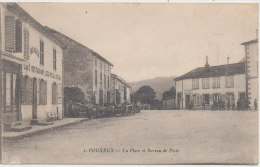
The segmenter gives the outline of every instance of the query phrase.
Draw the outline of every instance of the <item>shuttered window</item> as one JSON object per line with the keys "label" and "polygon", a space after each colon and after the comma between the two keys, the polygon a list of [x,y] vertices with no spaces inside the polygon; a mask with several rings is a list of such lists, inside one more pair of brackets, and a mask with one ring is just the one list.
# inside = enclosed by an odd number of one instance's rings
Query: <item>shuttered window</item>
{"label": "shuttered window", "polygon": [[47,103],[47,82],[42,79],[40,81],[40,87],[39,91],[40,89],[39,94],[39,104],[42,105],[46,105]]}
{"label": "shuttered window", "polygon": [[25,29],[24,32],[24,58],[28,60],[29,60],[29,31]]}
{"label": "shuttered window", "polygon": [[214,77],[212,78],[213,84],[213,88],[220,88],[220,77]]}
{"label": "shuttered window", "polygon": [[11,52],[22,52],[22,22],[20,19],[16,19],[14,18],[16,17],[8,15],[10,16],[5,16],[5,50]]}
{"label": "shuttered window", "polygon": [[97,88],[97,70],[95,70],[95,85]]}
{"label": "shuttered window", "polygon": [[30,78],[27,76],[26,76],[22,78],[22,104],[27,105],[31,105],[32,103],[32,102],[33,96],[32,98],[33,92],[32,93],[33,89],[33,83],[32,78]]}
{"label": "shuttered window", "polygon": [[56,83],[53,83],[52,86],[52,104],[57,104],[57,98],[58,92],[58,88]]}
{"label": "shuttered window", "polygon": [[53,49],[53,70],[57,71],[55,70],[57,70],[56,61],[57,63],[56,56],[56,49]]}
{"label": "shuttered window", "polygon": [[108,87],[107,87],[109,90],[110,84],[109,77],[108,75],[107,83]]}
{"label": "shuttered window", "polygon": [[199,89],[199,79],[192,79],[192,89]]}
{"label": "shuttered window", "polygon": [[15,17],[13,16],[5,16],[5,50],[10,52],[14,52],[15,50]]}
{"label": "shuttered window", "polygon": [[44,43],[41,39],[40,41],[40,64],[43,65],[44,65]]}
{"label": "shuttered window", "polygon": [[234,76],[233,75],[231,76],[226,76],[226,88],[233,88],[234,86]]}
{"label": "shuttered window", "polygon": [[102,77],[103,79],[102,73],[100,73],[100,88],[102,88]]}
{"label": "shuttered window", "polygon": [[104,87],[106,90],[106,74],[104,74]]}
{"label": "shuttered window", "polygon": [[15,30],[15,52],[22,52],[22,21],[20,19],[16,19],[15,26],[16,27]]}

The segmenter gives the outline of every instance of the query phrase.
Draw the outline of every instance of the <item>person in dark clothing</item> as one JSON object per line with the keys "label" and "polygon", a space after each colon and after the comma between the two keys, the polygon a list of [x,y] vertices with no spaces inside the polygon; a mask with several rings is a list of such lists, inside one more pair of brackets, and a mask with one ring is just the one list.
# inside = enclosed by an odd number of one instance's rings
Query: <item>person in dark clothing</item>
{"label": "person in dark clothing", "polygon": [[238,99],[237,104],[237,110],[240,110],[241,104],[240,99]]}

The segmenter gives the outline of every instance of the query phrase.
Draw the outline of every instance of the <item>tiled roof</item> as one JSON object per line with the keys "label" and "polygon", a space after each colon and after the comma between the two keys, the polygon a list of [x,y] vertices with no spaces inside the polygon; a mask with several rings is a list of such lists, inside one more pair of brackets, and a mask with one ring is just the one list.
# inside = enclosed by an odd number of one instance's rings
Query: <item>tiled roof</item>
{"label": "tiled roof", "polygon": [[230,75],[239,74],[244,74],[245,72],[245,63],[243,62],[241,63],[229,64],[217,66],[210,66],[209,68],[203,67],[199,67],[181,76],[176,78],[175,81],[186,79],[197,78],[209,77],[220,76]]}
{"label": "tiled roof", "polygon": [[100,59],[107,63],[111,66],[113,66],[113,64],[111,63],[103,57],[96,52],[85,46],[76,41],[65,35],[49,27],[45,26],[44,28],[50,33],[58,39],[59,41],[60,42],[67,46],[71,46],[73,42],[73,48],[78,47],[78,49],[83,49],[87,52],[90,53]]}
{"label": "tiled roof", "polygon": [[127,82],[122,78],[115,74],[110,73],[112,74],[110,75],[116,78],[122,82],[124,84],[130,88],[131,88],[131,86],[127,84]]}
{"label": "tiled roof", "polygon": [[63,48],[66,48],[66,46],[61,43],[53,36],[38,22],[31,16],[22,8],[16,3],[8,2],[9,3],[4,3],[2,4],[6,5],[7,10],[21,19],[25,22],[32,26],[33,27],[44,35],[58,45]]}

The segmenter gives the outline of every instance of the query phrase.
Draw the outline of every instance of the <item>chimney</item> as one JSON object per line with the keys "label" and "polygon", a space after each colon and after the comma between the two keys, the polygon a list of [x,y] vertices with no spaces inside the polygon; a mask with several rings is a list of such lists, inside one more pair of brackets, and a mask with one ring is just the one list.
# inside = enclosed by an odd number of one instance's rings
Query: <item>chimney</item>
{"label": "chimney", "polygon": [[206,61],[205,68],[208,69],[209,67],[208,60],[208,56],[206,56]]}
{"label": "chimney", "polygon": [[227,64],[229,64],[229,57],[227,57]]}

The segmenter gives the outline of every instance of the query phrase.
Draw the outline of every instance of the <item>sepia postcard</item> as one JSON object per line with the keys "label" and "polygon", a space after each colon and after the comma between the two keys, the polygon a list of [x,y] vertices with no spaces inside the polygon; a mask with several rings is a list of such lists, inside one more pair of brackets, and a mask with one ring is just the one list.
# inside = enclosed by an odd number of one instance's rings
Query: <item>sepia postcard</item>
{"label": "sepia postcard", "polygon": [[258,71],[258,26],[259,14],[258,3],[174,3],[170,2],[158,3],[121,3],[109,2],[105,3],[83,2],[1,2],[0,7],[0,110],[1,117],[0,150],[1,164],[153,164],[233,164],[258,165],[258,108],[259,104]]}

